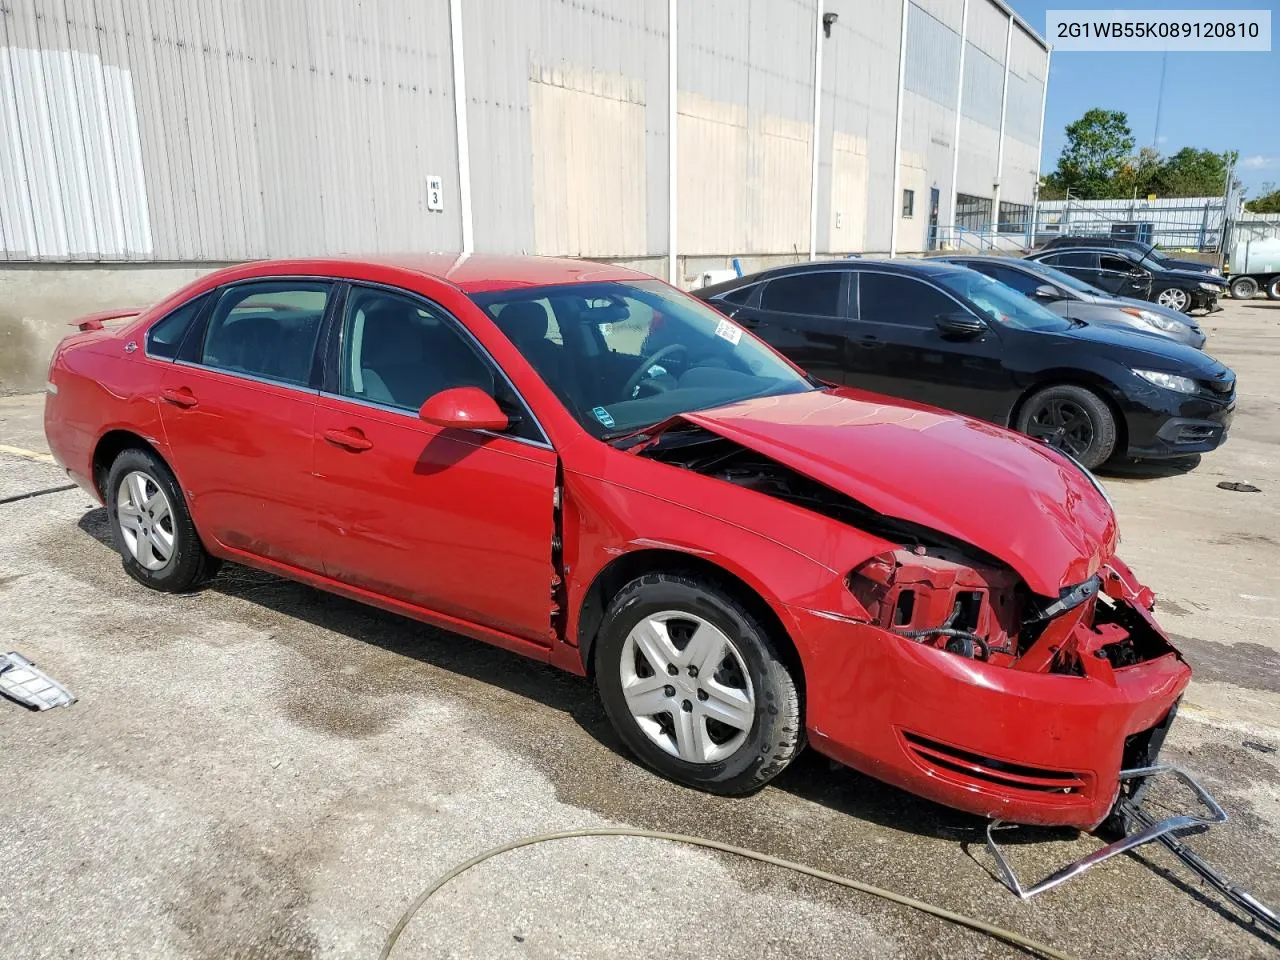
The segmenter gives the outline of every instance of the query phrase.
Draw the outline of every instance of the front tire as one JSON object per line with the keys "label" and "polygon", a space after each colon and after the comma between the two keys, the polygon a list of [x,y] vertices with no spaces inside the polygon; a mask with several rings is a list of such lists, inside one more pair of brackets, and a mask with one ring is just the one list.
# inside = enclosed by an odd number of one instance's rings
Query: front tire
{"label": "front tire", "polygon": [[122,451],[112,464],[105,487],[105,499],[116,548],[121,555],[124,569],[133,579],[154,590],[173,593],[190,591],[214,575],[220,563],[204,549],[176,480],[166,464],[152,452],[135,448]]}
{"label": "front tire", "polygon": [[1154,298],[1155,302],[1163,306],[1185,313],[1190,313],[1192,306],[1192,297],[1187,291],[1175,286],[1169,286],[1158,291]]}
{"label": "front tire", "polygon": [[1104,400],[1090,389],[1076,385],[1064,384],[1046,388],[1034,394],[1022,405],[1015,426],[1018,431],[1041,440],[1073,457],[1087,468],[1094,469],[1107,461],[1115,450],[1118,434],[1114,415]]}
{"label": "front tire", "polygon": [[781,772],[804,746],[803,722],[797,684],[765,626],[729,592],[714,584],[676,574],[653,573],[630,582],[617,594],[607,611],[593,652],[597,687],[607,715],[624,743],[647,766],[675,782],[718,794],[731,795],[753,792]]}
{"label": "front tire", "polygon": [[1258,293],[1259,285],[1252,277],[1242,276],[1231,280],[1229,290],[1231,297],[1238,300],[1250,300]]}

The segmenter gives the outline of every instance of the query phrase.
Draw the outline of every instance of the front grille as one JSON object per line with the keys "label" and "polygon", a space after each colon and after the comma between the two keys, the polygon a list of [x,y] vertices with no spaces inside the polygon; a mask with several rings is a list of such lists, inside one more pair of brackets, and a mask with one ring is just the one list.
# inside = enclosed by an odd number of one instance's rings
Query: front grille
{"label": "front grille", "polygon": [[1070,772],[1038,768],[1005,762],[965,751],[904,731],[902,735],[908,749],[916,761],[924,768],[970,784],[1041,795],[1083,795],[1089,783],[1085,775]]}

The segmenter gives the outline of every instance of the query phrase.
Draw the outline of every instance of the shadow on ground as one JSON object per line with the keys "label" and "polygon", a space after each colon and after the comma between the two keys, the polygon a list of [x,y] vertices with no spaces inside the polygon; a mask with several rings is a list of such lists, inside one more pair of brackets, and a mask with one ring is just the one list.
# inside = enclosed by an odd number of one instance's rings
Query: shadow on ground
{"label": "shadow on ground", "polygon": [[1123,461],[1102,466],[1095,471],[1100,477],[1132,480],[1144,480],[1161,479],[1186,474],[1199,467],[1202,461],[1201,455],[1196,454],[1188,456],[1157,460],[1143,460]]}

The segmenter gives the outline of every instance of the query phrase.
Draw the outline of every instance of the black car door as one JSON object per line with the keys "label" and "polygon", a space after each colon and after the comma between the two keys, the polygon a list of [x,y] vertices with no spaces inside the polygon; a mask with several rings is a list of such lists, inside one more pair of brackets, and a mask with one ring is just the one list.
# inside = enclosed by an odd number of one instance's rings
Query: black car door
{"label": "black car door", "polygon": [[848,271],[836,268],[808,270],[772,278],[764,284],[759,296],[731,313],[734,319],[758,335],[812,375],[827,382],[843,384],[848,352]]}
{"label": "black car door", "polygon": [[1147,299],[1151,291],[1152,275],[1136,261],[1120,255],[1101,254],[1099,275],[1101,279],[1098,285],[1103,289],[1118,296]]}
{"label": "black car door", "polygon": [[979,315],[934,285],[913,276],[862,270],[857,273],[857,291],[850,349],[850,373],[846,382],[853,386],[929,404],[997,422],[1005,421],[1014,377],[1004,366],[1001,336],[989,323],[980,334],[962,337],[941,332],[936,318],[959,313]]}
{"label": "black car door", "polygon": [[1097,253],[1084,251],[1066,251],[1048,256],[1038,257],[1037,261],[1060,270],[1085,282],[1097,286],[1099,277],[1099,258]]}

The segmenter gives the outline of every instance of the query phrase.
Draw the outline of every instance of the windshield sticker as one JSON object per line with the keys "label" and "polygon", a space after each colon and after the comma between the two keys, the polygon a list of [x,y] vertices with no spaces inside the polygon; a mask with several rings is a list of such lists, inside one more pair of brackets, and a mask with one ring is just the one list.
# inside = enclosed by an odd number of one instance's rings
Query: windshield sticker
{"label": "windshield sticker", "polygon": [[740,341],[742,333],[741,329],[726,319],[719,320],[714,334],[736,346]]}
{"label": "windshield sticker", "polygon": [[611,428],[615,425],[615,421],[604,407],[598,406],[591,411],[597,419],[604,427]]}

